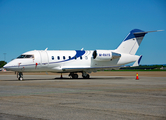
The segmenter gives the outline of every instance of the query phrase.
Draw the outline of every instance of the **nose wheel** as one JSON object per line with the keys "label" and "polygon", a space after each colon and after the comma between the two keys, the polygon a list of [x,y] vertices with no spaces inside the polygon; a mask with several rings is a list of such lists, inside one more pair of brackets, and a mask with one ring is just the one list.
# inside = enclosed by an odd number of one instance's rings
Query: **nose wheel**
{"label": "nose wheel", "polygon": [[22,81],[23,79],[23,73],[22,72],[18,72],[17,75],[18,80]]}

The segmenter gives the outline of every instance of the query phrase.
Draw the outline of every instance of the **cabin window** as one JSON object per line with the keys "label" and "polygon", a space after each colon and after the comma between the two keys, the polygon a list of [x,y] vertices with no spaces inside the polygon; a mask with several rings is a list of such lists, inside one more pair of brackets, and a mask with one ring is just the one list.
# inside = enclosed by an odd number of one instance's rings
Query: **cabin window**
{"label": "cabin window", "polygon": [[54,56],[52,56],[52,60],[54,60]]}
{"label": "cabin window", "polygon": [[65,60],[65,56],[63,56],[64,61]]}
{"label": "cabin window", "polygon": [[60,56],[57,56],[57,59],[60,60]]}

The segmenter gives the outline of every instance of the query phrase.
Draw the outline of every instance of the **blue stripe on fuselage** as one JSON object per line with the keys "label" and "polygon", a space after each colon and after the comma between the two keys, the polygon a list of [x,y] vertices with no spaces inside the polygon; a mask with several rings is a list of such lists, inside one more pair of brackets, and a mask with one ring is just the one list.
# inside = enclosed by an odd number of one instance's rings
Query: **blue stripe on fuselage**
{"label": "blue stripe on fuselage", "polygon": [[85,53],[85,51],[83,50],[74,50],[76,51],[76,55],[74,56],[70,59],[65,60],[56,62],[50,62],[49,64],[59,63],[69,61],[75,59],[75,56],[77,58],[84,55]]}

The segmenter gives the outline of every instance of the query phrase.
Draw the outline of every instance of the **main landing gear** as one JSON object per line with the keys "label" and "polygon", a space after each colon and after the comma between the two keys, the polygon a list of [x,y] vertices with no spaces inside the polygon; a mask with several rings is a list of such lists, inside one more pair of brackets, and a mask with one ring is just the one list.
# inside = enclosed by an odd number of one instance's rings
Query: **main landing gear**
{"label": "main landing gear", "polygon": [[[72,72],[68,75],[72,77],[72,79],[78,79],[78,74],[76,73]],[[82,72],[82,77],[85,79],[89,79],[90,77],[90,75],[85,72]]]}
{"label": "main landing gear", "polygon": [[90,77],[90,75],[85,72],[82,72],[82,77],[85,79],[89,79]]}
{"label": "main landing gear", "polygon": [[18,72],[17,75],[18,80],[22,81],[23,79],[23,73],[22,72]]}
{"label": "main landing gear", "polygon": [[68,75],[70,76],[74,79],[78,79],[78,74],[77,74],[73,72],[72,72]]}

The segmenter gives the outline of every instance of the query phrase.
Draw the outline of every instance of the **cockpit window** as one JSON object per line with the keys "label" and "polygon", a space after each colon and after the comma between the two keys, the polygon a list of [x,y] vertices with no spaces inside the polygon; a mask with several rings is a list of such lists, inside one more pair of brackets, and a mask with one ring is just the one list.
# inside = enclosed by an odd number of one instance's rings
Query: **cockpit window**
{"label": "cockpit window", "polygon": [[21,58],[34,58],[34,55],[19,55],[21,56],[17,57],[18,59]]}
{"label": "cockpit window", "polygon": [[26,55],[25,58],[34,58],[34,56],[32,55]]}
{"label": "cockpit window", "polygon": [[26,56],[24,55],[20,55],[20,56],[16,58],[24,58]]}

